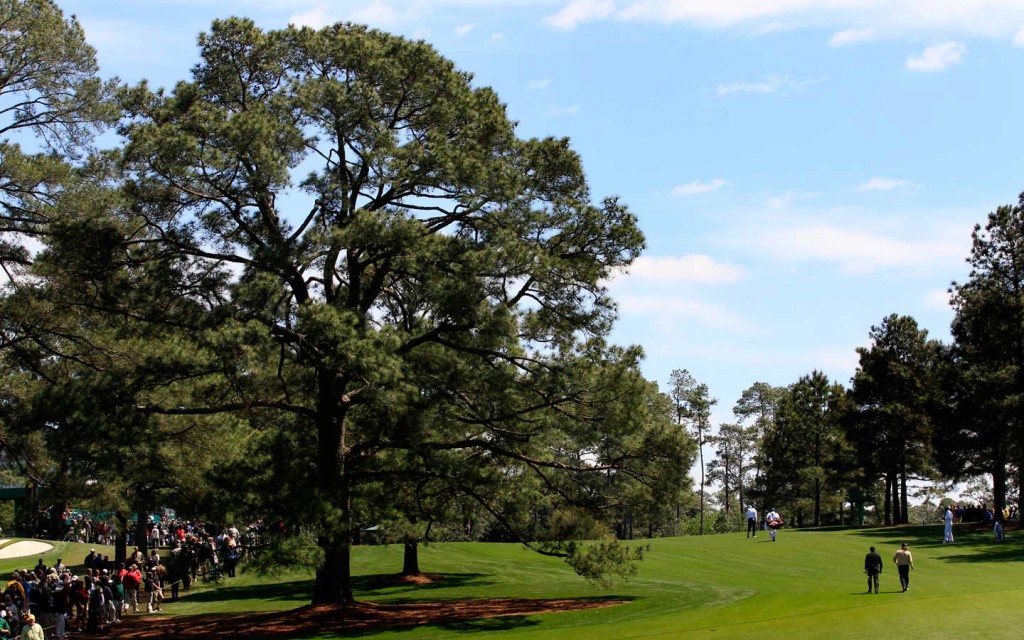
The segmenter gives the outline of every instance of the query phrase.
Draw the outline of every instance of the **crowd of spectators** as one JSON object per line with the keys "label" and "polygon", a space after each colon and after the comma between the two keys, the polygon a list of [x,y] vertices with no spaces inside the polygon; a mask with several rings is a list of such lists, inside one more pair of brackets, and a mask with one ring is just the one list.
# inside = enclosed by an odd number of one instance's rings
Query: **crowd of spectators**
{"label": "crowd of spectators", "polygon": [[1019,513],[1017,504],[1007,506],[1000,512],[996,512],[990,507],[983,503],[979,504],[955,504],[949,506],[955,523],[977,523],[990,524],[996,521],[1004,522],[1017,520]]}
{"label": "crowd of spectators", "polygon": [[[177,599],[181,591],[187,592],[196,579],[209,576],[230,578],[235,576],[235,567],[244,554],[243,544],[257,544],[263,527],[258,523],[242,534],[234,527],[223,528],[217,536],[210,534],[204,524],[184,521],[150,522],[146,532],[149,551],[145,553],[136,545],[124,563],[114,563],[109,556],[91,549],[80,565],[68,566],[61,557],[50,567],[40,558],[35,568],[15,571],[3,590],[3,603],[0,609],[0,639],[17,636],[25,628],[28,635],[35,634],[35,626],[45,631],[45,638],[64,639],[72,632],[100,633],[111,625],[119,624],[123,615],[160,611],[163,605],[165,587],[170,589],[170,599]],[[111,536],[112,532],[93,526],[82,527],[98,536]]]}

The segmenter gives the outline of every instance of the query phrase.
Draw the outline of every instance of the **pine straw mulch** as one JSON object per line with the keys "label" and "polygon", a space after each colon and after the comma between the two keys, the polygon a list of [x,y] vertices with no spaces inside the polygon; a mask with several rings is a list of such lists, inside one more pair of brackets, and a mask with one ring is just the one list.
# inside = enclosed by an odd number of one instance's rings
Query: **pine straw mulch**
{"label": "pine straw mulch", "polygon": [[[517,626],[515,618],[540,614],[584,610],[625,604],[626,600],[584,599],[546,599],[500,598],[454,601],[383,604],[361,602],[345,605],[311,605],[285,611],[167,617],[161,616],[126,616],[122,622],[107,629],[103,637],[121,640],[192,640],[196,639],[231,640],[242,638],[303,638],[324,634],[368,636],[378,630],[420,626],[473,627],[483,623],[492,629]],[[402,582],[432,582],[440,576],[403,577]]]}

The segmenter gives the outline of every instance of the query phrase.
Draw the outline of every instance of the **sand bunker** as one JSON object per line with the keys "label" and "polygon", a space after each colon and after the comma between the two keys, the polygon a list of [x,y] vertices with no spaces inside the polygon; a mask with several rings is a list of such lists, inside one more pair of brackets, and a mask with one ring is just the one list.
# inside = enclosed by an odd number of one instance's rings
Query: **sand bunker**
{"label": "sand bunker", "polygon": [[0,548],[0,559],[5,559],[29,556],[43,553],[52,549],[52,545],[48,543],[36,541],[19,541],[2,548]]}

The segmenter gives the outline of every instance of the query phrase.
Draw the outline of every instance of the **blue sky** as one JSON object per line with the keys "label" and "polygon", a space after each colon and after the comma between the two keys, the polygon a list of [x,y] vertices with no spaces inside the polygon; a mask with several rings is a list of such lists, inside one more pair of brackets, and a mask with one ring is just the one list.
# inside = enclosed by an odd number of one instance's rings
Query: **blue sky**
{"label": "blue sky", "polygon": [[195,37],[216,18],[244,14],[268,30],[294,23],[319,26],[347,19],[427,41],[502,97],[522,136],[567,135],[582,157],[595,198],[618,194],[638,216],[649,247],[633,269],[610,284],[621,310],[613,341],[643,345],[646,375],[665,386],[671,369],[686,368],[720,400],[713,421],[732,421],[731,408],[743,390],[758,380],[783,386],[816,369],[847,385],[871,327],[893,312],[912,316],[935,337],[948,340],[947,287],[966,276],[971,228],[997,206],[1015,201],[1024,187],[1024,3],[1019,0],[406,0],[232,0],[58,0],[66,13],[77,15],[99,55],[103,74],[165,87],[185,77],[196,60]]}

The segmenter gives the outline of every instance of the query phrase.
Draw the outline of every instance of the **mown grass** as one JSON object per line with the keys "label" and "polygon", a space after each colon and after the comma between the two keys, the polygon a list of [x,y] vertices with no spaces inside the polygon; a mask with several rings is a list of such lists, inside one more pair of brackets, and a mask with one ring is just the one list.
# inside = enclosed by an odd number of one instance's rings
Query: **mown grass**
{"label": "mown grass", "polygon": [[[781,531],[775,544],[763,533],[753,540],[737,534],[652,540],[639,576],[607,590],[581,580],[557,559],[544,558],[513,544],[434,544],[421,549],[421,569],[445,578],[430,585],[388,585],[383,579],[401,569],[402,547],[357,547],[352,561],[358,599],[391,603],[504,597],[531,598],[625,599],[626,604],[602,609],[373,632],[375,638],[425,639],[487,637],[544,639],[589,638],[759,638],[772,637],[838,640],[896,636],[935,639],[1005,638],[1016,630],[1024,604],[1024,537],[1011,531],[1005,544],[996,545],[989,530],[957,530],[957,544],[943,546],[941,525],[926,527],[816,531]],[[165,615],[281,610],[308,604],[313,578],[306,572],[293,572],[271,579],[242,572],[237,579],[224,581],[221,586],[197,585],[188,597],[167,607]],[[882,578],[882,594],[867,594],[862,561],[869,545],[876,546],[887,562]],[[908,542],[916,560],[910,593],[901,593],[891,557],[902,541]],[[68,564],[79,564],[90,546],[65,544],[60,550]],[[35,565],[36,557],[0,561],[0,572]],[[50,564],[58,550],[43,555]]]}

